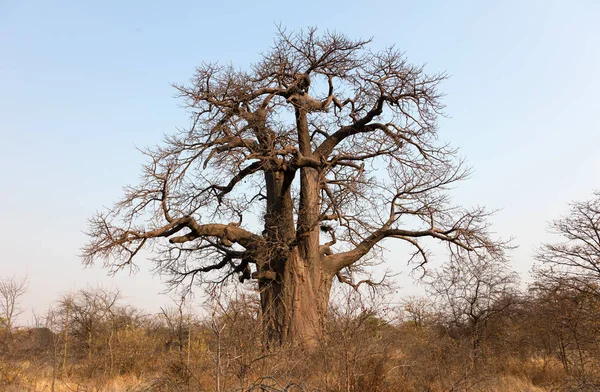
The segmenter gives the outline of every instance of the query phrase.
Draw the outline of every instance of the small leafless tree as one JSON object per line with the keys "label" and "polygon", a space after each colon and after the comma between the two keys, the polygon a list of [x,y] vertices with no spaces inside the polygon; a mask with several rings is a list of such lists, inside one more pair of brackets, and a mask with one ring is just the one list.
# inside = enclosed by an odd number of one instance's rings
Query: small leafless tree
{"label": "small leafless tree", "polygon": [[435,305],[433,301],[424,297],[414,296],[409,296],[402,301],[401,306],[402,304],[401,318],[404,323],[408,325],[411,325],[418,329],[422,328],[427,325],[432,324],[436,319]]}
{"label": "small leafless tree", "polygon": [[557,356],[567,373],[577,373],[581,375],[598,373],[598,364],[600,360],[600,342],[598,338],[600,331],[600,296],[588,290],[594,283],[568,278],[562,279],[556,276],[551,276],[544,279],[538,279],[530,287],[531,298],[529,311],[531,316],[528,327],[533,331],[534,341],[544,356]]}
{"label": "small leafless tree", "polygon": [[12,333],[16,319],[22,312],[20,305],[20,300],[27,290],[27,278],[18,279],[15,277],[5,279],[0,279],[0,325],[7,330],[8,334]]}
{"label": "small leafless tree", "polygon": [[516,304],[518,289],[518,274],[510,269],[503,259],[468,258],[461,260],[452,259],[449,263],[434,271],[428,282],[428,289],[435,298],[442,311],[446,315],[451,326],[467,326],[471,334],[474,359],[477,360],[479,351],[486,335],[489,320],[494,316],[500,314]]}
{"label": "small leafless tree", "polygon": [[[55,322],[61,325],[63,340],[63,369],[67,369],[67,365],[69,357],[80,358],[87,358],[88,369],[91,375],[101,370],[107,375],[111,374],[114,369],[115,347],[115,325],[116,313],[121,295],[117,289],[113,291],[99,287],[91,289],[82,289],[72,294],[65,295],[59,302],[59,307],[55,310],[56,318]],[[101,358],[97,355],[106,351],[106,355]],[[104,361],[103,366],[98,366],[98,361]],[[69,349],[76,346],[77,350]]]}
{"label": "small leafless tree", "polygon": [[565,216],[552,222],[550,226],[553,233],[559,235],[564,241],[553,243],[546,243],[537,251],[536,258],[542,264],[535,271],[546,279],[553,277],[562,285],[569,281],[573,282],[573,288],[589,290],[600,294],[600,191],[595,191],[591,200],[571,203],[569,213]]}
{"label": "small leafless tree", "polygon": [[186,326],[186,321],[189,322],[190,314],[186,314],[186,305],[187,305],[185,296],[182,296],[178,299],[173,299],[175,306],[173,307],[161,307],[159,315],[160,319],[165,322],[170,334],[170,339],[168,343],[169,348],[175,346],[180,355],[180,358],[183,358],[184,347],[189,338],[189,325]]}
{"label": "small leafless tree", "polygon": [[[59,308],[63,311],[62,313],[64,320],[63,319],[62,332],[63,341],[62,354],[62,374],[63,378],[65,377],[67,368],[68,351],[69,343],[70,317],[71,310],[74,300],[74,294],[67,294],[63,295],[59,301]],[[53,311],[48,313],[54,318]]]}
{"label": "small leafless tree", "polygon": [[333,31],[318,35],[315,28],[290,34],[280,27],[272,48],[246,72],[213,63],[200,65],[189,86],[175,86],[192,116],[191,127],[167,138],[162,146],[144,151],[148,158],[140,185],[128,187],[123,201],[90,219],[89,242],[83,250],[85,264],[100,259],[113,271],[132,266],[133,260],[143,248],[153,243],[158,270],[172,275],[174,285],[199,281],[218,285],[236,274],[241,282],[254,279],[258,284],[267,340],[275,345],[285,342],[314,344],[323,331],[332,282],[334,278],[353,285],[352,271],[377,251],[382,240],[394,238],[409,243],[415,251],[406,258],[419,264],[427,261],[426,239],[445,242],[452,253],[502,254],[505,243],[489,237],[486,209],[464,209],[451,204],[445,189],[469,174],[454,149],[438,141],[437,120],[443,108],[437,88],[445,74],[426,75],[423,67],[410,64],[399,50],[389,48],[375,53],[368,48],[370,40],[354,40]]}

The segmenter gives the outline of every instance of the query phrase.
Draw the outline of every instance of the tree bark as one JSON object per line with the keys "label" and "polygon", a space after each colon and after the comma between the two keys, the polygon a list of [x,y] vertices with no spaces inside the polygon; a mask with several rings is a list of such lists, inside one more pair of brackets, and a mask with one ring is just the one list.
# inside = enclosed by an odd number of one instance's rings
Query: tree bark
{"label": "tree bark", "polygon": [[263,278],[259,280],[263,321],[268,344],[276,347],[285,343],[310,348],[315,346],[323,335],[327,313],[327,309],[332,283],[332,276],[317,265],[310,265],[306,259],[301,258],[297,252],[293,252],[285,264],[283,275],[274,279]]}

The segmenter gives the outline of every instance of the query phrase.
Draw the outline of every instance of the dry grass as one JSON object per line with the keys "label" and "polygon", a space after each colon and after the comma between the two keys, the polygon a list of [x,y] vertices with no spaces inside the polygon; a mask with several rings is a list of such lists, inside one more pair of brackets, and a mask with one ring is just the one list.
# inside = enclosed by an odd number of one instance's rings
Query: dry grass
{"label": "dry grass", "polygon": [[[450,391],[489,392],[595,392],[600,391],[600,353],[592,328],[598,320],[590,318],[574,336],[560,330],[565,349],[560,353],[555,329],[550,328],[552,319],[535,317],[535,308],[529,307],[492,322],[487,339],[475,350],[468,328],[458,326],[450,327],[432,316],[417,322],[409,320],[385,321],[376,311],[360,306],[353,312],[333,311],[320,348],[312,350],[284,347],[269,351],[262,347],[259,321],[244,302],[227,307],[227,314],[186,323],[185,328],[173,329],[150,318],[122,318],[123,324],[97,322],[91,340],[72,324],[66,366],[63,372],[64,343],[60,329],[55,333],[50,346],[35,351],[30,344],[22,351],[15,342],[11,349],[0,353],[0,392],[117,392],[180,392],[215,391],[217,373],[221,391],[271,391],[357,392],[366,391],[446,392]],[[214,325],[221,333],[218,346]]]}

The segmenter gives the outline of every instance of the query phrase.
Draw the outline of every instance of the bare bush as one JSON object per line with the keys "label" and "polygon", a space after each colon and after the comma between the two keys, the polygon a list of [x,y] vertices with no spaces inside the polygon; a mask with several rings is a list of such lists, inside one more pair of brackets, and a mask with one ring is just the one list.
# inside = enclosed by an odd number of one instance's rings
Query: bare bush
{"label": "bare bush", "polygon": [[6,330],[10,334],[14,327],[15,320],[22,312],[20,305],[20,300],[27,290],[27,278],[18,279],[15,277],[12,278],[0,279],[0,326]]}

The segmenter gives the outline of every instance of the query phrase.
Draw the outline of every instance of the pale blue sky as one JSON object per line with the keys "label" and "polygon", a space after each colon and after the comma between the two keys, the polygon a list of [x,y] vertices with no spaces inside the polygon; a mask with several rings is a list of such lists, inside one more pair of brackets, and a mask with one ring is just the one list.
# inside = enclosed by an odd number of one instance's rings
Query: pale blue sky
{"label": "pale blue sky", "polygon": [[[122,185],[136,181],[142,157],[134,148],[158,143],[162,135],[187,124],[186,113],[178,107],[170,82],[186,82],[201,61],[231,62],[243,68],[258,58],[258,53],[269,48],[278,22],[292,29],[310,26],[341,31],[352,37],[374,37],[375,48],[394,44],[405,52],[411,62],[426,63],[428,72],[446,71],[452,77],[441,86],[450,117],[441,121],[440,138],[458,147],[476,173],[457,188],[456,199],[468,205],[479,204],[502,209],[494,218],[495,230],[504,237],[514,236],[519,249],[512,253],[514,267],[525,275],[531,267],[532,248],[547,237],[546,222],[565,212],[567,201],[588,198],[594,189],[600,189],[600,127],[598,122],[600,81],[600,1],[514,1],[488,2],[410,1],[347,2],[304,1],[300,3],[270,2],[28,1],[0,0],[0,268],[0,277],[28,274],[31,286],[24,304],[28,321],[31,307],[42,311],[64,291],[99,283],[121,288],[129,302],[152,311],[167,300],[157,295],[164,287],[148,271],[151,266],[139,259],[141,272],[132,277],[125,274],[109,279],[101,268],[82,270],[77,254],[85,239],[86,219],[99,208],[120,198]],[[399,270],[406,269],[399,254],[391,261]],[[402,285],[409,289],[411,280],[402,279]]]}

